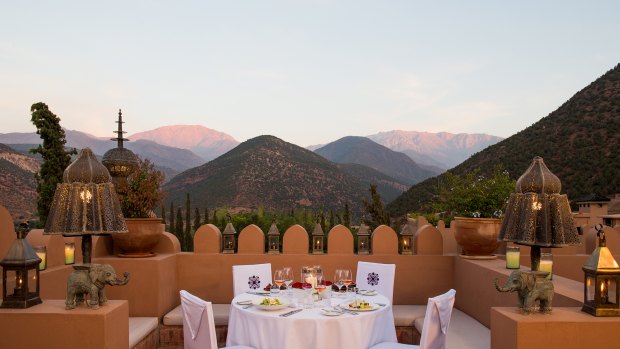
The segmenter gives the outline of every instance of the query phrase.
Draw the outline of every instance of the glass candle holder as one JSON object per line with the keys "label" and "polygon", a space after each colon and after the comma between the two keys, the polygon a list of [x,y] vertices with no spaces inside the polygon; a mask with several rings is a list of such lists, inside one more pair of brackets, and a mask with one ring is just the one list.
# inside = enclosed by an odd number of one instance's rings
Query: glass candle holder
{"label": "glass candle holder", "polygon": [[539,267],[539,271],[545,271],[550,273],[550,278],[552,279],[553,262],[552,255],[551,253],[541,253],[541,257]]}
{"label": "glass candle holder", "polygon": [[75,262],[75,245],[72,241],[71,243],[65,243],[65,264],[67,265],[76,263]]}
{"label": "glass candle holder", "polygon": [[41,260],[40,264],[39,265],[39,270],[44,270],[46,269],[47,259],[46,250],[46,246],[34,246],[33,248],[36,254]]}
{"label": "glass candle holder", "polygon": [[506,247],[506,268],[509,269],[519,269],[520,267],[520,248],[517,246],[510,246]]}

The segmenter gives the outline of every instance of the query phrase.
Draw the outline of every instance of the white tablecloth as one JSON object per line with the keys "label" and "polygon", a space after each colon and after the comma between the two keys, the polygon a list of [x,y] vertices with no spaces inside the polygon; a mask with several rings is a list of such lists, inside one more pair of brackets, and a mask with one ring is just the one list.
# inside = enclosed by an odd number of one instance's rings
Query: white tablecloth
{"label": "white tablecloth", "polygon": [[[311,309],[307,309],[287,317],[278,316],[294,309],[289,307],[274,311],[267,311],[259,309],[253,306],[245,309],[236,302],[250,299],[263,298],[264,296],[252,295],[245,293],[239,295],[233,299],[231,307],[228,327],[227,346],[238,345],[247,345],[259,349],[300,349],[305,348],[316,349],[368,348],[373,345],[384,341],[397,342],[392,309],[387,298],[381,295],[371,296],[357,296],[371,303],[380,303],[385,305],[373,311],[361,312],[357,315],[345,314],[337,316],[326,316],[321,313],[321,307],[317,306]],[[342,298],[335,298],[335,302],[350,302]]]}

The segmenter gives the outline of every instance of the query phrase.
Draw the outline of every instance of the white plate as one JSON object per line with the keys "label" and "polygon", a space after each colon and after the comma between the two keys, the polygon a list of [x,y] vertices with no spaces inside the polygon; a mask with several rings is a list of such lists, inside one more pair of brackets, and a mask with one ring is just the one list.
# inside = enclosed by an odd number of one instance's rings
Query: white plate
{"label": "white plate", "polygon": [[[288,307],[289,303],[285,300],[281,298],[273,297],[262,297],[256,299],[252,301],[252,303],[255,307],[260,309],[263,310],[271,311],[278,310]],[[279,300],[281,304],[277,305],[264,305],[260,303],[266,298],[270,298]]]}
{"label": "white plate", "polygon": [[349,306],[350,305],[348,304],[352,302],[345,302],[338,305],[341,306],[339,307],[352,311],[361,312],[372,311],[377,309],[380,308],[378,305],[372,303],[368,304],[370,305],[370,308],[361,309],[359,308],[353,308]]}
{"label": "white plate", "polygon": [[321,310],[321,314],[327,316],[338,316],[344,314],[340,311],[337,311],[332,309],[324,308],[322,309]]}

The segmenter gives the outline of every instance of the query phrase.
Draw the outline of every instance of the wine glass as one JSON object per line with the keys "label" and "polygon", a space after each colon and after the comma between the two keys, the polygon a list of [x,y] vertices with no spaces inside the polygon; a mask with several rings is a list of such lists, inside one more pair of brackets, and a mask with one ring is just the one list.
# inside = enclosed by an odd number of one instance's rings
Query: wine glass
{"label": "wine glass", "polygon": [[335,270],[334,283],[337,286],[338,290],[338,296],[340,296],[340,292],[343,285],[344,285],[344,281],[343,274],[344,270],[340,269]]}
{"label": "wine glass", "polygon": [[293,272],[291,267],[284,267],[282,270],[284,279],[284,283],[285,283],[287,288],[287,292],[289,296],[293,296],[292,295],[291,285],[293,281]]}
{"label": "wine glass", "polygon": [[[271,288],[273,294],[274,293],[279,293],[281,286],[284,284],[285,280],[284,275],[284,271],[281,269],[279,269],[274,272],[274,282],[277,287],[273,287]],[[278,290],[275,292],[273,292],[275,290],[274,289]]]}
{"label": "wine glass", "polygon": [[302,289],[306,292],[306,296],[304,302],[305,303],[307,308],[311,308],[312,307],[311,298],[312,296],[313,284],[317,281],[312,273],[303,273],[302,276]]}
{"label": "wine glass", "polygon": [[347,293],[349,291],[349,287],[352,283],[353,282],[351,270],[349,269],[343,269],[342,272],[342,282],[346,288]]}
{"label": "wine glass", "polygon": [[314,288],[317,292],[319,296],[319,299],[323,299],[326,288],[324,277],[322,273],[316,275],[316,284],[315,282]]}

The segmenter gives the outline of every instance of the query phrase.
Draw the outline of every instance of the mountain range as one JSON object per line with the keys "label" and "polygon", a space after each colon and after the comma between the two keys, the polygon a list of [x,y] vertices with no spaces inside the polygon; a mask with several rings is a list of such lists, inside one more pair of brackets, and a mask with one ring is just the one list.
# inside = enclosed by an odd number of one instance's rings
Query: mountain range
{"label": "mountain range", "polygon": [[[541,156],[550,170],[560,178],[562,185],[562,192],[572,199],[592,193],[604,196],[620,193],[620,121],[620,64],[619,64],[570,98],[557,109],[537,122],[514,135],[484,149],[449,171],[455,174],[462,175],[478,168],[485,174],[489,174],[496,165],[502,165],[515,180],[525,171],[535,156]],[[436,195],[437,178],[430,178],[414,186],[387,206],[392,215],[426,210]]]}

